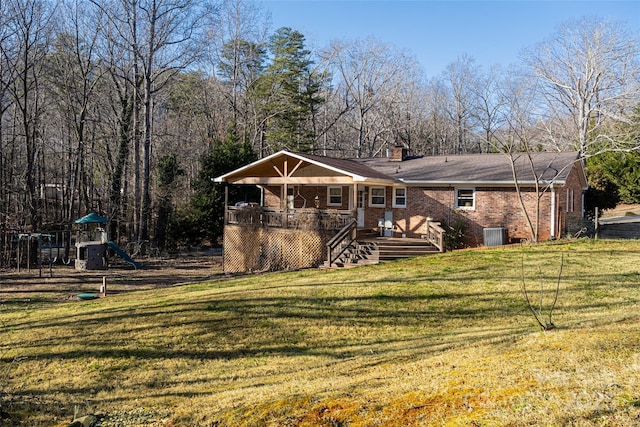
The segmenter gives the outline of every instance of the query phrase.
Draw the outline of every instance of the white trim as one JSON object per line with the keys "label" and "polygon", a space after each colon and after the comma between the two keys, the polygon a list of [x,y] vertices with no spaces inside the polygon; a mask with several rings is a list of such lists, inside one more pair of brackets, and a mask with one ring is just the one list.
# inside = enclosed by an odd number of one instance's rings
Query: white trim
{"label": "white trim", "polygon": [[575,212],[575,197],[574,190],[572,189],[570,189],[570,199],[571,201],[570,212]]}
{"label": "white trim", "polygon": [[[342,206],[343,198],[343,190],[342,186],[327,186],[327,206]],[[340,196],[340,202],[338,203],[332,203],[331,200],[331,190],[333,189],[339,189],[340,193],[339,198]]]}
{"label": "white trim", "polygon": [[[465,210],[476,210],[476,196],[475,198],[476,189],[473,187],[454,187],[454,204],[456,209]],[[459,205],[459,197],[458,192],[462,190],[469,190],[472,192],[471,199],[471,206],[466,205],[464,206]]]}
{"label": "white trim", "polygon": [[[458,187],[513,187],[516,181],[512,180],[508,181],[452,181],[434,180],[430,181],[418,180],[411,180],[399,179],[398,181],[404,184],[415,186],[445,186],[449,187],[453,186]],[[555,184],[558,185],[563,185],[567,182],[564,180],[549,181],[543,180],[537,182],[535,181],[530,181],[518,180],[517,183],[521,186],[534,186],[538,184],[546,185],[550,186]]]}
{"label": "white trim", "polygon": [[[382,186],[372,186],[370,187],[369,188],[369,198],[368,203],[369,201],[369,207],[386,207],[386,187]],[[383,191],[383,196],[384,200],[382,204],[374,204],[372,200],[373,200],[373,190],[375,189],[382,189]],[[375,196],[378,197],[380,196]]]}
{"label": "white trim", "polygon": [[[407,187],[393,187],[392,200],[392,207],[395,208],[406,208],[407,206]],[[404,196],[400,196],[404,198],[404,204],[398,204],[396,203],[397,199],[397,190],[404,190]]]}
{"label": "white trim", "polygon": [[556,215],[556,194],[555,187],[551,185],[551,211],[550,232],[550,236],[551,240],[555,239]]}
{"label": "white trim", "polygon": [[[351,177],[352,181],[363,182],[387,182],[386,180],[379,178],[373,178],[360,175],[343,170],[309,158],[301,155],[284,150],[278,152],[251,163],[240,168],[218,177],[214,178],[213,181],[219,183],[226,182],[229,177],[240,174],[245,171],[258,165],[270,162],[275,158],[283,155],[285,156],[289,156],[302,162],[307,162],[311,164],[337,173],[343,175]],[[297,170],[301,163],[297,163],[299,164],[286,176],[289,177]],[[388,182],[395,182],[391,177]],[[281,177],[285,178],[283,173]]]}

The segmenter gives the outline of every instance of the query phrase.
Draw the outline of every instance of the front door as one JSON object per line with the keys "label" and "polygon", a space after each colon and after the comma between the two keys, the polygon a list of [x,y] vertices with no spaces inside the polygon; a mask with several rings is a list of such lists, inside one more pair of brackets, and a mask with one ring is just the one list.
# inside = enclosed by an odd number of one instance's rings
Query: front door
{"label": "front door", "polygon": [[357,228],[364,228],[365,224],[365,193],[363,189],[358,189],[357,194]]}
{"label": "front door", "polygon": [[385,211],[384,218],[384,236],[387,237],[393,237],[393,211]]}

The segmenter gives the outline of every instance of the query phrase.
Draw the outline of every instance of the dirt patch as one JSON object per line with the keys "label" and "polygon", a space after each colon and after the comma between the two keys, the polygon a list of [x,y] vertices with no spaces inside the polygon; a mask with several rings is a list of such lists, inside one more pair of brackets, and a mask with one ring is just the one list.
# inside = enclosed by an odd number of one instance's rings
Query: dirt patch
{"label": "dirt patch", "polygon": [[105,280],[108,294],[115,294],[161,288],[203,281],[222,276],[222,257],[204,255],[195,256],[141,260],[142,268],[136,270],[128,264],[113,264],[107,270],[77,271],[73,265],[53,265],[50,270],[48,265],[41,268],[20,271],[12,270],[0,271],[0,303],[6,301],[31,303],[40,301],[45,302],[57,302],[76,299],[77,294],[88,293],[97,293]]}

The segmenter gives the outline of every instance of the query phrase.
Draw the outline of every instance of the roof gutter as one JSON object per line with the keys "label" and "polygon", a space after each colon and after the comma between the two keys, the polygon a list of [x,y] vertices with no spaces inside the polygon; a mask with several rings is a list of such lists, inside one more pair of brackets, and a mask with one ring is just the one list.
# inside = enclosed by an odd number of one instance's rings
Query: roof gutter
{"label": "roof gutter", "polygon": [[[496,186],[512,186],[516,183],[514,180],[502,181],[447,181],[435,180],[431,181],[417,180],[411,180],[399,179],[399,181],[405,184],[410,185],[448,186],[485,186],[489,187]],[[517,181],[519,186],[528,185],[534,186],[537,184],[541,184],[551,186],[556,184],[561,185],[565,184],[564,180],[553,181],[543,180],[538,181],[532,180],[526,181]]]}

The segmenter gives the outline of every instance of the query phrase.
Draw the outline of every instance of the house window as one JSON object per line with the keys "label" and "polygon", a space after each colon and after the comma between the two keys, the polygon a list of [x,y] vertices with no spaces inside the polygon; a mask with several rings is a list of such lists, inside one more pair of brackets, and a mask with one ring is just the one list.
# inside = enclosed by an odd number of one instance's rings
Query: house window
{"label": "house window", "polygon": [[386,207],[385,198],[385,187],[371,187],[370,191],[369,204],[372,207]]}
{"label": "house window", "polygon": [[401,187],[403,188],[394,188],[394,192],[393,205],[394,208],[405,208],[406,206],[406,197],[407,191],[405,187]]}
{"label": "house window", "polygon": [[457,188],[455,191],[455,198],[456,208],[461,209],[475,209],[475,190],[471,188]]}
{"label": "house window", "polygon": [[574,201],[574,193],[573,189],[567,189],[566,192],[566,212],[574,212],[575,208]]}
{"label": "house window", "polygon": [[328,202],[328,206],[342,206],[342,187],[328,187],[328,196],[327,198]]}

